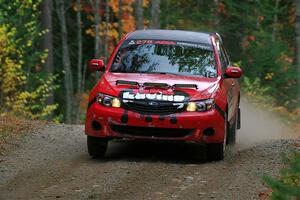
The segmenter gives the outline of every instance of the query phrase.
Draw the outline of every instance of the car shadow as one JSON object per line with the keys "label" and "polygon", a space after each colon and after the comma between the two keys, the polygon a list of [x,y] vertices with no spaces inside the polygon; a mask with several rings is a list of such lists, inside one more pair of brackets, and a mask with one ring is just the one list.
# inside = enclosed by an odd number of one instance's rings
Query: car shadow
{"label": "car shadow", "polygon": [[111,141],[109,144],[108,150],[104,159],[100,159],[103,161],[117,161],[140,162],[162,162],[166,163],[187,164],[197,164],[209,162],[206,157],[205,146],[200,144],[190,143],[177,142],[161,141]]}

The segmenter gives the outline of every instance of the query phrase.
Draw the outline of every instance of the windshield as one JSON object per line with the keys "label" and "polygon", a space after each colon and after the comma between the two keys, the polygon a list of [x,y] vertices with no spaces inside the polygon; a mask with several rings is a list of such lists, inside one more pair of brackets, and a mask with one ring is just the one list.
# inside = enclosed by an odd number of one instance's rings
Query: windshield
{"label": "windshield", "polygon": [[171,74],[189,76],[195,76],[211,78],[217,77],[217,71],[214,54],[211,46],[203,44],[198,44],[181,42],[165,41],[141,40],[132,40],[128,41],[124,41],[118,52],[110,69],[110,72],[127,73],[152,73]]}

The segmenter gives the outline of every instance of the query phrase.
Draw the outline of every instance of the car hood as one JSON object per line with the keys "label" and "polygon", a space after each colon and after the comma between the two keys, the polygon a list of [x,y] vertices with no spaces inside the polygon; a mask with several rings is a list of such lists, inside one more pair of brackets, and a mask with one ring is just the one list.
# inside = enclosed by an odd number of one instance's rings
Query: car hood
{"label": "car hood", "polygon": [[[108,72],[103,75],[102,79],[98,82],[97,87],[98,92],[102,92],[114,96],[119,96],[123,91],[127,91],[129,90],[135,93],[152,93],[173,94],[177,91],[182,92],[186,94],[190,100],[197,100],[206,99],[210,98],[219,86],[220,78],[203,78],[187,76],[183,76],[168,74],[155,74],[133,73],[114,73]],[[162,87],[162,85],[166,85],[167,83],[168,87]]]}

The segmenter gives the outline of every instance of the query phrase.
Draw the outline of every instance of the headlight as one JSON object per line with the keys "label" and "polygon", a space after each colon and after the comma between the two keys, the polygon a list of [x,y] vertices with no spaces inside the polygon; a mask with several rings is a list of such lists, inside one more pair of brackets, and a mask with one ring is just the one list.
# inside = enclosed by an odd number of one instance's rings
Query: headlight
{"label": "headlight", "polygon": [[199,101],[189,102],[187,106],[186,111],[191,112],[196,112],[194,111],[202,112],[214,109],[215,107],[215,103],[213,99],[206,99],[208,100],[203,100]]}
{"label": "headlight", "polygon": [[98,104],[100,104],[107,107],[121,107],[121,103],[119,99],[116,97],[115,97],[101,93],[99,93],[96,100],[97,100]]}

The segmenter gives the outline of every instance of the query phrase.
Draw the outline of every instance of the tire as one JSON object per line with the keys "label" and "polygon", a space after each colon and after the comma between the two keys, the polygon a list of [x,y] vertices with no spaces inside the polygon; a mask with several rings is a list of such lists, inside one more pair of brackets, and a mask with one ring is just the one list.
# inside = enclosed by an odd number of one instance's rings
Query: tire
{"label": "tire", "polygon": [[234,144],[236,143],[236,139],[237,125],[237,117],[235,117],[234,122],[232,126],[230,126],[229,122],[228,125],[228,132],[226,144]]}
{"label": "tire", "polygon": [[213,161],[217,161],[222,160],[224,159],[225,147],[224,149],[225,144],[223,143],[210,143],[212,144],[207,144],[206,149],[207,156],[208,160]]}
{"label": "tire", "polygon": [[87,136],[87,146],[89,155],[96,158],[103,158],[107,150],[108,142],[108,140],[106,139],[99,138],[95,137]]}

